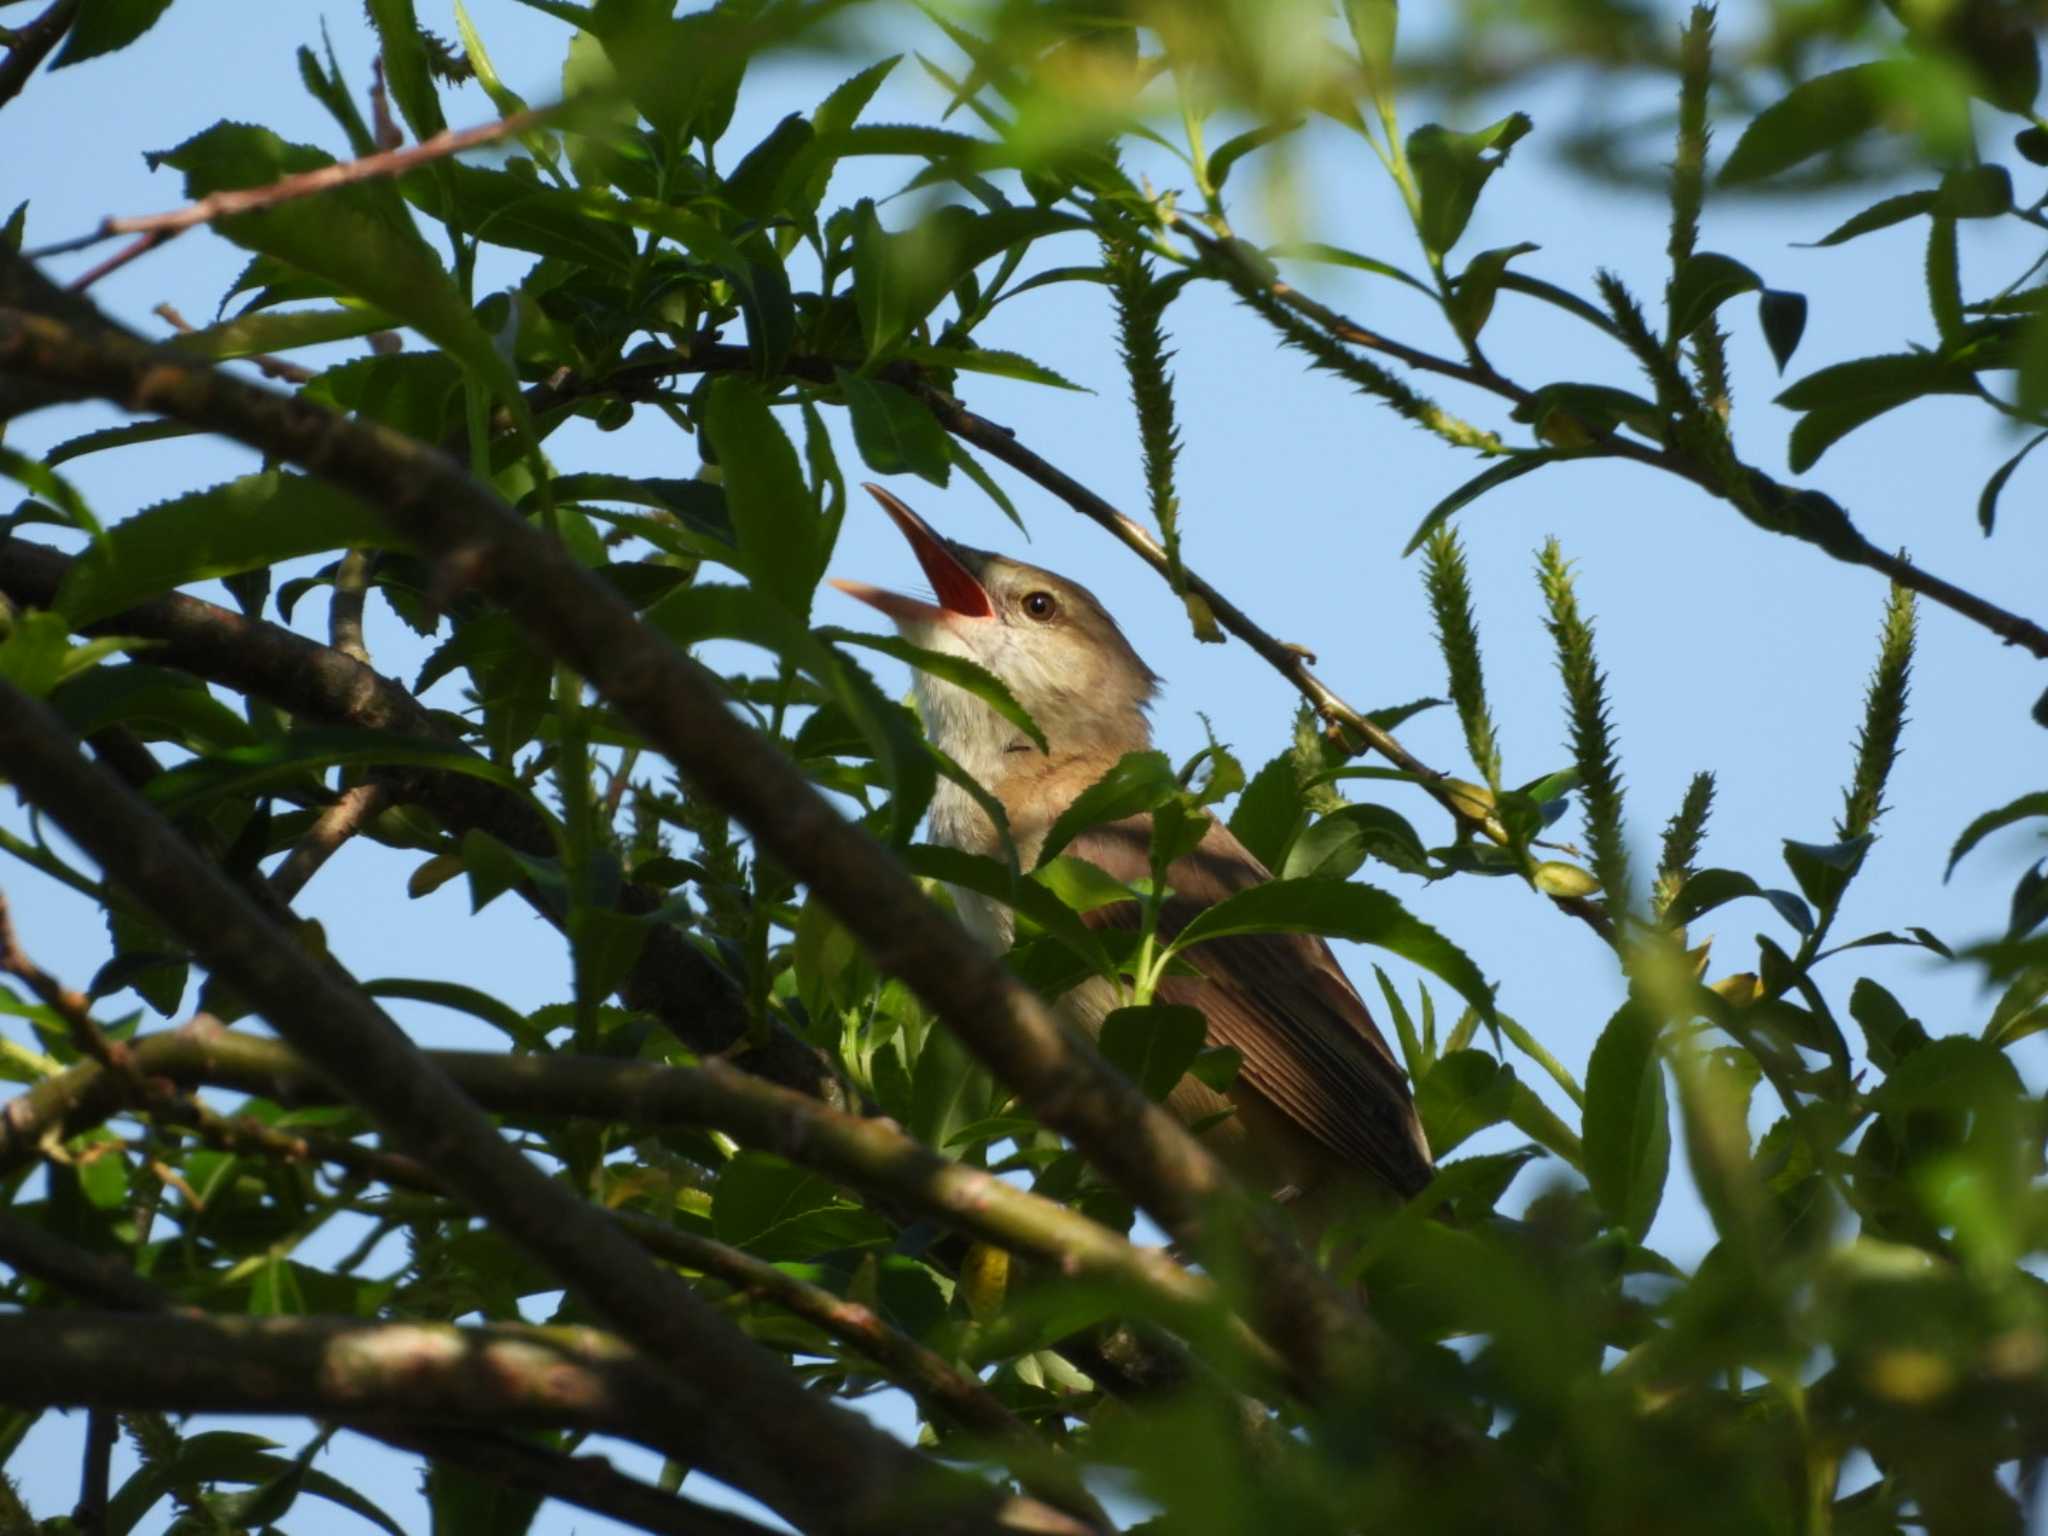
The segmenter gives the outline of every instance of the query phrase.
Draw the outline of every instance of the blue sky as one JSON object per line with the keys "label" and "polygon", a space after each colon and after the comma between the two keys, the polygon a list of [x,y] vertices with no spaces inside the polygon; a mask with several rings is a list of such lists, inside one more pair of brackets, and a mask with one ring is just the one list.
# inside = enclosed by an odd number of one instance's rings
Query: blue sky
{"label": "blue sky", "polygon": [[[1885,593],[1880,579],[1759,531],[1687,485],[1629,465],[1558,465],[1515,482],[1461,513],[1510,783],[1565,766],[1565,726],[1532,558],[1551,533],[1574,559],[1609,679],[1639,865],[1697,769],[1720,777],[1705,859],[1789,887],[1778,839],[1831,840]],[[1269,331],[1219,289],[1196,285],[1170,311],[1183,438],[1180,484],[1186,559],[1269,629],[1318,653],[1322,677],[1356,706],[1376,707],[1443,690],[1416,562],[1399,554],[1421,513],[1480,467],[1277,348]],[[227,48],[217,7],[183,4],[138,48],[36,81],[0,118],[11,169],[4,203],[28,197],[30,247],[180,201],[176,175],[147,172],[137,151],[171,146],[225,115],[340,151],[339,135],[297,83],[293,49],[319,40],[320,11],[304,6],[238,6]],[[1921,923],[1956,944],[1994,932],[2029,842],[2023,833],[1987,845],[1945,886],[1946,849],[1973,814],[2042,785],[2043,735],[2026,716],[2048,673],[1946,611],[1924,607],[1911,722],[1881,838],[1838,926],[1839,937]],[[1838,498],[1870,538],[2003,605],[2039,617],[2048,553],[2041,461],[2014,477],[1992,542],[1975,525],[1977,488],[2016,443],[1968,401],[1913,405],[1851,436],[1802,481]],[[944,493],[908,479],[893,487],[948,533],[1049,566],[1094,588],[1168,685],[1154,715],[1159,743],[1181,758],[1203,743],[1200,711],[1252,769],[1284,744],[1295,695],[1243,645],[1197,646],[1164,584],[1099,530],[997,467],[1031,530],[1030,544],[964,479]],[[567,962],[555,933],[508,900],[472,920],[459,882],[417,903],[402,894],[413,859],[358,842],[319,875],[300,902],[359,976],[480,979],[523,1008],[566,997]],[[1916,223],[1830,251],[1800,248],[1888,188],[1708,205],[1702,242],[1811,297],[1811,320],[1788,379],[1833,361],[1930,341]],[[1066,284],[1005,304],[982,334],[1096,388],[1076,395],[986,378],[962,386],[967,402],[1135,516],[1145,503],[1136,439],[1101,290]],[[1533,239],[1521,269],[1588,293],[1595,268],[1614,268],[1657,315],[1666,221],[1659,200],[1599,191],[1556,165],[1556,150],[1582,110],[1582,80],[1514,95],[1537,125],[1490,187],[1459,254]],[[1612,959],[1589,932],[1513,882],[1455,879],[1429,888],[1375,865],[1362,872],[1462,944],[1500,986],[1500,1002],[1577,1072],[1622,990]],[[1302,233],[1405,263],[1418,261],[1396,195],[1364,148],[1326,124],[1301,136]],[[94,456],[65,467],[104,520],[257,467],[234,445],[178,441]],[[1642,388],[1620,349],[1510,294],[1485,336],[1496,366],[1521,382],[1590,381]],[[93,297],[147,334],[160,300],[204,324],[244,255],[200,231],[111,276]],[[1883,980],[1936,1034],[1979,1029],[1991,1000],[1963,968],[1935,974],[1916,950],[1870,950],[1832,963],[1837,1008],[1857,974]],[[0,867],[27,948],[48,968],[81,985],[108,955],[97,913],[23,870]],[[1745,297],[1729,305],[1739,449],[1782,476],[1791,413],[1769,403],[1781,385]],[[480,0],[471,10],[506,81],[538,103],[554,96],[566,28],[509,0]],[[558,468],[644,475],[693,473],[694,446],[647,412],[626,432],[563,431],[548,446]],[[1386,282],[1316,266],[1293,274],[1315,296],[1417,345],[1450,351],[1443,328]],[[851,66],[809,57],[764,70],[743,95],[726,162],[790,111],[808,111]],[[915,583],[915,563],[884,518],[854,506],[831,572],[888,584]],[[51,1420],[17,1464],[33,1508],[54,1513],[75,1498],[77,1420]],[[338,1445],[321,1465],[366,1482],[406,1524],[423,1524],[410,1476],[378,1453]],[[2030,241],[1972,230],[1963,255],[1966,291],[2002,285],[2035,254]],[[1760,902],[1715,912],[1716,972],[1754,968],[1753,933],[1787,934]],[[1651,1241],[1684,1262],[1711,1240],[1698,1204],[1677,1176]],[[1430,764],[1467,774],[1456,719],[1444,709],[1412,720],[1402,740]],[[372,44],[358,7],[338,4],[325,17],[352,87],[366,92]],[[86,406],[24,420],[7,441],[31,453],[118,416]],[[928,120],[938,99],[908,63],[869,112],[872,120]],[[373,602],[370,648],[383,671],[410,677],[423,647]],[[830,197],[887,193],[909,173],[902,162],[868,162],[842,174]],[[487,1044],[457,1016],[416,1008],[400,1016],[429,1044]],[[1446,405],[1524,440],[1492,402],[1426,381]],[[1419,792],[1393,788],[1384,796],[1435,842],[1449,831]],[[872,629],[872,613],[828,590],[817,621]],[[1265,234],[1254,180],[1239,171],[1239,228]],[[2023,201],[2043,180],[1988,133],[1985,151],[2011,164]],[[473,87],[447,103],[457,126],[495,115]],[[1371,995],[1370,958],[1415,986],[1400,963],[1354,951],[1345,959]],[[351,1518],[307,1505],[294,1530],[338,1529]],[[2031,1082],[2047,1078],[2039,1036],[2016,1053]],[[423,21],[452,36],[452,4],[419,0]],[[542,1530],[593,1530],[604,1522],[551,1510]],[[1162,187],[1178,184],[1171,161],[1134,161]],[[324,603],[302,604],[299,626],[322,632]],[[1500,114],[1487,102],[1452,120],[1469,128]],[[1078,235],[1056,259],[1085,263],[1093,248]],[[104,248],[53,264],[65,276],[101,258]],[[1741,34],[1749,7],[1727,6],[1723,34]],[[854,479],[859,460],[842,429],[841,460]],[[926,31],[915,44],[944,58],[944,39]]]}

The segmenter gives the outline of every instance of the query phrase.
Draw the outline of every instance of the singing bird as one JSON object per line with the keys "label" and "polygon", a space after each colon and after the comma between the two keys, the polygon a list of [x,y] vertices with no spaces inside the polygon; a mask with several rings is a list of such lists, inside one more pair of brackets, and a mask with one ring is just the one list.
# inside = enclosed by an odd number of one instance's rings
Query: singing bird
{"label": "singing bird", "polygon": [[[1170,1093],[1167,1106],[1186,1122],[1212,1121],[1203,1139],[1242,1179],[1286,1202],[1311,1240],[1373,1191],[1408,1198],[1427,1185],[1434,1167],[1404,1074],[1324,940],[1305,934],[1218,938],[1187,951],[1197,975],[1169,975],[1157,989],[1158,1000],[1198,1007],[1208,1020],[1208,1042],[1239,1050],[1243,1063],[1226,1097],[1188,1075]],[[930,602],[859,582],[834,581],[836,588],[884,612],[916,646],[972,659],[1005,683],[1045,735],[1045,751],[978,697],[927,673],[915,674],[916,695],[929,735],[1002,803],[1023,866],[1030,869],[1055,818],[1125,754],[1150,748],[1148,708],[1159,681],[1090,591],[1048,571],[945,539],[889,491],[867,486],[907,539],[934,592]],[[1170,866],[1159,931],[1171,937],[1205,907],[1273,876],[1217,819],[1194,851]],[[1149,816],[1096,825],[1065,849],[1127,882],[1149,876]],[[935,841],[978,854],[999,855],[1000,837],[987,813],[961,787],[941,780],[929,814]],[[971,891],[954,891],[965,924],[1000,949],[1012,942],[1010,910]],[[1093,1034],[1118,1000],[1115,985],[1097,978],[1066,994],[1061,1011]],[[1134,900],[1087,913],[1090,924],[1138,927]]]}

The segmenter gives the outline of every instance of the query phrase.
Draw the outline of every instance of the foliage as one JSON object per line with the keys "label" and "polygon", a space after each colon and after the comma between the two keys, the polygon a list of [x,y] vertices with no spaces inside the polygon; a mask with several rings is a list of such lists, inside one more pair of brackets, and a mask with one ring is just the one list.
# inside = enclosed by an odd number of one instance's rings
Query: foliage
{"label": "foliage", "polygon": [[[1373,945],[1415,968],[1378,985],[1440,1172],[1406,1208],[1361,1211],[1321,1257],[1368,1298],[1373,1359],[1306,1380],[1248,1247],[1208,1233],[1204,1282],[1128,1242],[1143,1192],[1073,1142],[902,979],[900,945],[864,950],[806,871],[762,851],[716,785],[666,772],[626,712],[318,462],[191,488],[103,525],[54,465],[170,435],[153,424],[94,432],[0,467],[28,496],[11,522],[77,535],[56,567],[0,552],[0,680],[47,705],[141,790],[166,832],[262,896],[272,926],[326,958],[275,875],[357,835],[411,859],[410,898],[461,879],[474,905],[526,900],[574,955],[571,994],[528,1013],[494,994],[487,955],[458,983],[368,977],[359,993],[460,1009],[505,1037],[501,1059],[444,1062],[533,1163],[629,1233],[823,1400],[907,1391],[929,1455],[1066,1509],[1167,1531],[2018,1531],[2048,1447],[2041,1110],[2012,1053],[2048,1025],[2048,876],[2021,875],[2006,930],[1959,956],[1922,927],[1831,942],[1877,844],[1929,602],[2045,658],[2048,633],[1865,541],[1843,507],[1738,456],[1727,338],[1749,293],[1779,368],[1799,354],[1805,300],[1697,239],[1703,201],[1829,182],[1907,178],[1819,244],[1921,222],[1931,347],[1888,335],[1785,386],[1793,475],[1889,412],[1947,394],[2033,431],[1977,498],[1983,531],[2048,424],[2048,288],[1964,286],[1960,250],[1990,224],[2048,228],[2014,177],[2048,161],[2033,22],[2019,4],[1779,6],[1745,58],[1717,54],[1711,8],[1484,5],[1410,40],[1390,0],[1233,5],[880,7],[917,57],[856,55],[833,4],[524,0],[562,23],[564,108],[521,123],[492,163],[444,155],[210,221],[249,257],[216,325],[180,338],[188,358],[258,358],[301,398],[370,425],[401,479],[410,453],[441,449],[719,680],[725,699],[942,901],[973,894],[1015,912],[1009,972],[1050,998],[1093,978],[1119,989],[1101,1050],[1155,1101],[1188,1073],[1221,1090],[1239,1064],[1153,989],[1192,946],[1251,933],[1311,932]],[[73,993],[5,941],[0,1074],[22,1088],[0,1135],[2,1300],[61,1324],[67,1300],[279,1319],[515,1323],[563,1280],[271,1041],[168,1030],[193,1009],[230,1026],[253,1010],[146,901],[32,829],[4,851],[105,909],[109,960]],[[982,375],[1063,389],[1001,305],[1037,289],[1077,309],[1108,293],[1128,374],[1140,430],[1130,449],[1161,543],[1129,524],[1206,638],[1250,639],[1315,705],[1249,777],[1228,752],[1129,755],[1058,819],[1031,867],[917,840],[942,781],[996,805],[862,666],[870,648],[978,694],[1035,741],[1041,726],[1001,681],[964,659],[812,624],[849,495],[826,421],[842,410],[868,472],[972,482],[1017,517],[983,460],[997,457],[1101,521],[1090,494],[963,408]],[[1648,890],[1636,884],[1621,799],[1627,740],[1560,544],[1538,556],[1570,763],[1527,780],[1509,769],[1484,686],[1473,505],[1504,484],[1579,459],[1616,459],[1678,477],[1784,541],[1771,555],[1865,566],[1891,583],[1833,834],[1782,841],[1784,873],[1713,864],[1711,764],[1672,813]],[[1389,736],[1414,709],[1355,712],[1190,569],[1175,461],[1211,380],[1169,368],[1168,304],[1195,283],[1226,290],[1304,360],[1483,465],[1413,536],[1474,783],[1423,766]],[[1534,246],[1460,250],[1475,211],[1541,127],[1517,110],[1475,126],[1401,123],[1419,83],[1470,83],[1483,20],[1525,47],[1528,70],[1581,57],[1653,81],[1673,107],[1677,143],[1599,119],[1571,144],[1587,172],[1669,192],[1670,267],[1555,285],[1515,266]],[[297,1403],[322,1427],[298,1448],[184,1424],[79,1359],[69,1380],[0,1383],[0,1463],[59,1405],[117,1412],[141,1459],[91,1528],[124,1532],[168,1499],[186,1529],[271,1529],[312,1498],[394,1529],[376,1499],[311,1467],[346,1402]],[[302,80],[336,122],[327,148],[226,121],[159,156],[196,200],[359,159],[399,132],[442,133],[446,82],[472,73],[506,114],[525,111],[484,52],[489,13],[456,8],[458,46],[422,30],[409,0],[375,0],[383,69],[370,122],[330,53],[301,51]],[[1530,922],[1584,923],[1611,944],[1627,994],[1579,1075],[1503,1009],[1514,994],[1422,915],[1434,881],[1511,885]],[[493,1457],[443,1424],[367,1414],[426,1457],[435,1531],[521,1530],[538,1508],[502,1457],[600,1498],[563,1469],[595,1422],[506,1400],[468,1404]],[[1397,186],[1412,222],[1412,263],[1301,239],[1260,241],[1241,191],[1319,113]],[[1165,871],[1216,816],[1279,875],[1160,939]],[[1498,303],[1540,304],[1643,375],[1635,390],[1557,377],[1483,345]],[[1893,944],[1990,977],[1999,995],[1975,1029],[1932,1031],[1853,960]],[[792,46],[849,49],[844,83],[752,144],[731,133],[736,92]],[[550,451],[564,421],[669,423],[692,478],[630,479]],[[1370,331],[1314,298],[1316,263],[1365,272],[1441,318],[1440,351]],[[363,600],[385,603],[434,648],[411,687],[365,671],[341,642]],[[169,0],[85,0],[58,67],[148,41]],[[1064,851],[1094,824],[1149,814],[1151,876],[1128,885]],[[1980,808],[1958,763],[1953,874],[1985,840],[2048,820],[2048,793]],[[1715,1245],[1690,1269],[1647,1244],[1679,1169],[1697,1181]],[[950,94],[945,122],[871,121],[884,81],[920,67]],[[905,167],[906,199],[834,201],[834,169],[867,156]],[[1772,928],[1734,955],[1689,930],[1748,897]],[[815,1529],[937,1529],[939,1513],[849,1502]],[[293,373],[293,351],[390,330],[414,340]],[[107,1262],[144,1292],[28,1255],[23,1230]],[[860,1123],[746,1097],[750,1074],[869,1116]],[[207,578],[227,579],[244,616],[150,603]],[[1158,189],[1125,165],[1140,142],[1176,157],[1186,190]],[[330,588],[331,645],[284,632]],[[550,1324],[618,1326],[569,1287]],[[1357,788],[1444,809],[1442,837]],[[481,291],[480,255],[525,263],[508,292]],[[1457,416],[1426,392],[1452,382],[1494,414]],[[1114,902],[1138,903],[1134,933],[1084,920]],[[459,713],[414,697],[453,678]],[[0,1528],[30,1520],[0,1482]],[[169,1406],[220,1407],[218,1382]],[[1733,144],[1710,174],[1714,118]]]}

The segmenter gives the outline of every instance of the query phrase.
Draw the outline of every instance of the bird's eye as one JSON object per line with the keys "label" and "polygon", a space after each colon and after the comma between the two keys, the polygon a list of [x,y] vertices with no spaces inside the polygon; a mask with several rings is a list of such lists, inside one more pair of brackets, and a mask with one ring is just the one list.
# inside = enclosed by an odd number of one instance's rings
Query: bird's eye
{"label": "bird's eye", "polygon": [[1026,615],[1039,622],[1050,621],[1058,611],[1058,601],[1050,592],[1039,590],[1027,594],[1022,602],[1022,608]]}

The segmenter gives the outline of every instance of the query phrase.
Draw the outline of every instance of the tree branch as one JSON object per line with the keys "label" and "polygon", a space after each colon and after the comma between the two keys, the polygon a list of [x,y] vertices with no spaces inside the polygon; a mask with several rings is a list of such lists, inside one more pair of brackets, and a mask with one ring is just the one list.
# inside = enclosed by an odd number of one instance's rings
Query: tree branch
{"label": "tree branch", "polygon": [[[190,597],[172,593],[137,605],[89,628],[89,632],[142,636],[160,642],[149,651],[150,661],[229,687],[311,720],[448,740],[435,718],[404,686],[329,647],[284,628]],[[628,1005],[655,1014],[685,1043],[701,1054],[726,1053],[743,1040],[748,1047],[731,1059],[748,1070],[843,1105],[846,1095],[817,1052],[784,1029],[759,1044],[750,1041],[744,1004],[731,979],[679,932],[665,925],[651,928],[640,958],[620,991]],[[545,856],[553,850],[547,829],[524,801],[470,775],[408,770],[380,778],[400,800],[422,804],[455,834],[475,827],[522,851]],[[29,541],[0,538],[0,592],[25,606],[50,608],[73,562],[68,556]],[[664,893],[629,884],[620,892],[620,907],[631,913],[653,912],[665,899]],[[559,917],[527,888],[521,892],[543,916]]]}
{"label": "tree branch", "polygon": [[150,215],[106,217],[93,233],[41,248],[32,254],[38,258],[75,251],[123,234],[141,235],[143,249],[215,219],[266,209],[346,185],[404,173],[418,166],[540,127],[560,108],[520,112],[497,121],[462,130],[447,130],[418,144],[294,174],[260,186],[220,190],[178,210]]}
{"label": "tree branch", "polygon": [[[668,1536],[766,1536],[767,1527],[646,1487],[591,1456],[571,1457],[501,1433],[462,1425],[354,1425],[359,1432],[395,1447],[411,1451]],[[0,1263],[96,1305],[121,1312],[200,1315],[196,1309],[178,1307],[170,1297],[119,1260],[91,1253],[13,1215],[0,1210]]]}
{"label": "tree branch", "polygon": [[40,16],[15,32],[5,58],[0,60],[0,107],[18,95],[30,77],[69,30],[80,8],[81,0],[56,0]]}
{"label": "tree branch", "polygon": [[[868,834],[844,820],[779,749],[733,717],[712,678],[639,622],[615,593],[438,452],[372,423],[346,420],[302,398],[281,397],[110,329],[88,334],[49,316],[0,309],[0,366],[228,435],[352,490],[436,560],[451,583],[477,585],[583,676],[653,745],[747,828],[763,851],[808,884],[870,952],[881,971],[902,978],[1047,1125],[1062,1132],[1174,1235],[1200,1252],[1208,1242],[1230,1243],[1251,1281],[1260,1324],[1306,1390],[1322,1391],[1338,1380],[1369,1381],[1394,1364],[1388,1344],[1346,1293],[1306,1259],[1274,1211],[1250,1200],[1208,1152],[958,926],[938,918],[921,890]],[[584,1256],[559,1252],[559,1237],[534,1230],[533,1212],[493,1200],[491,1215],[575,1274]],[[63,803],[84,823],[90,812],[41,771],[29,793],[54,813]],[[386,1099],[356,1060],[336,1074],[366,1106]],[[0,251],[0,293],[27,286],[4,276],[21,258]],[[462,1181],[469,1198],[496,1194],[482,1176]],[[241,967],[232,939],[211,944],[220,960]],[[330,1036],[314,1059],[334,1071]],[[90,824],[71,833],[92,847]]]}
{"label": "tree branch", "polygon": [[[0,771],[217,974],[234,984],[279,1032],[374,1118],[401,1148],[429,1164],[477,1210],[564,1280],[568,1288],[660,1366],[658,1395],[638,1388],[637,1410],[729,1429],[692,1453],[715,1475],[753,1494],[801,1527],[833,1533],[893,1529],[906,1500],[944,1500],[974,1529],[1000,1530],[1007,1516],[988,1490],[945,1472],[849,1412],[815,1397],[678,1279],[655,1264],[604,1215],[528,1162],[367,997],[273,924],[264,909],[212,867],[135,793],[80,756],[60,720],[38,701],[0,683]],[[138,1407],[162,1391],[163,1405],[202,1411],[224,1383],[149,1377],[145,1366],[130,1383]],[[27,1383],[62,1381],[61,1355],[17,1356],[9,1342],[6,1389],[27,1393]],[[299,1339],[301,1365],[325,1370],[328,1338]],[[223,1355],[250,1342],[229,1333],[218,1342]],[[212,1347],[196,1336],[176,1357]],[[458,1373],[448,1386],[459,1398],[465,1381]],[[421,1349],[449,1350],[422,1337]]]}
{"label": "tree branch", "polygon": [[[1218,1297],[1209,1282],[1186,1271],[1160,1250],[1138,1247],[1090,1218],[968,1165],[947,1160],[885,1121],[846,1114],[711,1060],[696,1068],[676,1068],[602,1058],[438,1051],[423,1054],[468,1096],[495,1114],[517,1117],[578,1117],[651,1129],[682,1125],[720,1130],[746,1146],[770,1152],[1070,1275],[1114,1283],[1172,1325],[1215,1339],[1266,1377],[1281,1375],[1285,1367],[1241,1329],[1218,1329]],[[141,1037],[130,1048],[138,1071],[184,1085],[229,1088],[288,1104],[329,1103],[338,1096],[334,1085],[285,1044],[222,1028],[209,1020]],[[0,1105],[0,1176],[35,1158],[47,1138],[76,1135],[120,1109],[119,1082],[95,1063],[83,1063]]]}

